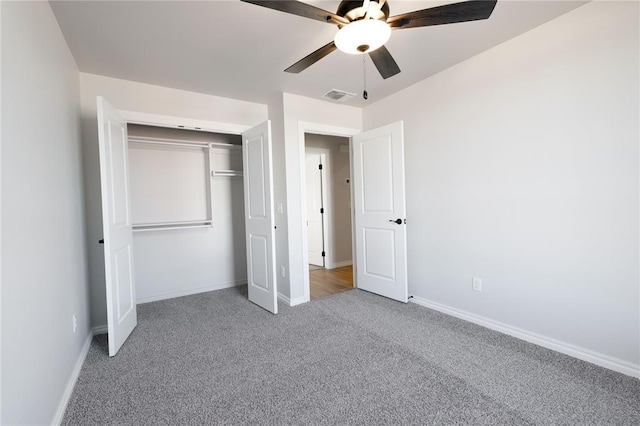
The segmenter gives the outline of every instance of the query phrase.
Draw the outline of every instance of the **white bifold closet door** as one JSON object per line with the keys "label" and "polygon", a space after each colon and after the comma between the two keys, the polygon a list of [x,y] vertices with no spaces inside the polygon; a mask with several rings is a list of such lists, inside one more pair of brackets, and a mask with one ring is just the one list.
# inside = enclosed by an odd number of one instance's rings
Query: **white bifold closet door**
{"label": "white bifold closet door", "polygon": [[128,159],[127,123],[113,107],[100,96],[97,101],[101,187],[103,224],[108,334],[109,357],[115,355],[137,324],[137,319],[134,274],[132,237],[132,227]]}
{"label": "white bifold closet door", "polygon": [[269,120],[259,125],[242,134],[245,211],[245,222],[247,262],[248,297],[250,301],[275,314],[277,313],[277,295],[275,261],[275,233],[272,168],[271,125]]}
{"label": "white bifold closet door", "polygon": [[358,288],[406,303],[408,299],[405,190],[403,122],[399,122],[355,135],[352,142],[353,152],[353,183],[356,271],[356,282]]}

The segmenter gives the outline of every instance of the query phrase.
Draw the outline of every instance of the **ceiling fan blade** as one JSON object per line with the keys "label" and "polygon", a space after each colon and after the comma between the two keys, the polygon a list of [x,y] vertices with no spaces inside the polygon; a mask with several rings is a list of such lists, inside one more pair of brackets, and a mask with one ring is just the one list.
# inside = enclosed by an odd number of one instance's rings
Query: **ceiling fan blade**
{"label": "ceiling fan blade", "polygon": [[261,6],[271,9],[296,15],[324,22],[333,23],[349,24],[348,20],[340,16],[333,13],[299,1],[287,0],[289,1],[271,1],[249,0],[240,0],[244,2]]}
{"label": "ceiling fan blade", "polygon": [[401,29],[430,26],[453,23],[473,21],[486,19],[490,17],[498,0],[471,0],[463,2],[451,4],[407,13],[390,17],[386,22],[394,29]]}
{"label": "ceiling fan blade", "polygon": [[390,53],[385,46],[381,46],[381,47],[369,53],[369,55],[374,63],[379,72],[384,79],[386,79],[400,73],[400,69]]}
{"label": "ceiling fan blade", "polygon": [[326,56],[330,53],[337,49],[335,44],[332,40],[331,42],[313,52],[301,60],[286,69],[285,68],[285,72],[294,73],[298,73],[304,70]]}

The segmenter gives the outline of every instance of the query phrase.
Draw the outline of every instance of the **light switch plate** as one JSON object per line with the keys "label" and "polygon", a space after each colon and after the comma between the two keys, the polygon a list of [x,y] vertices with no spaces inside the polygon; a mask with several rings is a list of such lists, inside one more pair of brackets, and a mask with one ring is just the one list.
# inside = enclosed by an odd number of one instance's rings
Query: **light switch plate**
{"label": "light switch plate", "polygon": [[481,278],[475,277],[473,277],[472,280],[472,290],[474,291],[481,292],[482,290],[482,282]]}

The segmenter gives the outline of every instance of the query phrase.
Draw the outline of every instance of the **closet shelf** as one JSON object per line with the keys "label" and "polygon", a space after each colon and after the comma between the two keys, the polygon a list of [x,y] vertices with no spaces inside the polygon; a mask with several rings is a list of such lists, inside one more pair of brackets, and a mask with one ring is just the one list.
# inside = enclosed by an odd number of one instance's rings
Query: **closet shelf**
{"label": "closet shelf", "polygon": [[188,148],[207,149],[241,149],[243,146],[234,144],[218,142],[203,142],[184,140],[176,139],[158,138],[138,136],[128,136],[128,142],[132,143],[158,145],[173,146],[178,146]]}
{"label": "closet shelf", "polygon": [[135,224],[131,227],[133,232],[155,231],[168,230],[182,229],[197,228],[209,228],[213,227],[213,220],[202,220],[200,221],[183,221],[171,222],[155,223]]}
{"label": "closet shelf", "polygon": [[213,170],[212,172],[212,176],[215,177],[240,177],[244,176],[242,171],[234,170]]}

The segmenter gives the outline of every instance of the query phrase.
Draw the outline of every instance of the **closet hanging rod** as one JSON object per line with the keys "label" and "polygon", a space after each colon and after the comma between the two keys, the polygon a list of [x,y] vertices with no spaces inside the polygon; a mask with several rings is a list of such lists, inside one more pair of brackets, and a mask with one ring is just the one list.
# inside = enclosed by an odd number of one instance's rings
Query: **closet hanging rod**
{"label": "closet hanging rod", "polygon": [[166,226],[185,225],[202,224],[211,224],[212,220],[210,219],[202,219],[204,220],[182,221],[165,222],[153,223],[140,223],[131,225],[135,228],[151,227]]}
{"label": "closet hanging rod", "polygon": [[133,228],[132,231],[135,232],[158,231],[169,230],[185,229],[202,228],[210,228],[213,226],[210,224],[201,224],[200,225],[196,225],[174,226],[153,227],[137,228]]}
{"label": "closet hanging rod", "polygon": [[128,138],[129,142],[147,144],[170,145],[177,146],[181,146],[193,148],[206,148],[213,147],[236,148],[241,148],[241,145],[236,145],[227,143],[215,142],[190,142],[182,140],[176,139],[153,138],[145,137],[138,137],[132,136]]}
{"label": "closet hanging rod", "polygon": [[232,170],[213,170],[212,172],[212,176],[215,177],[240,177],[244,176],[242,171]]}
{"label": "closet hanging rod", "polygon": [[133,232],[150,231],[165,230],[194,228],[209,227],[213,227],[213,221],[208,219],[205,220],[189,221],[165,222],[159,223],[154,223],[134,224],[132,227]]}

